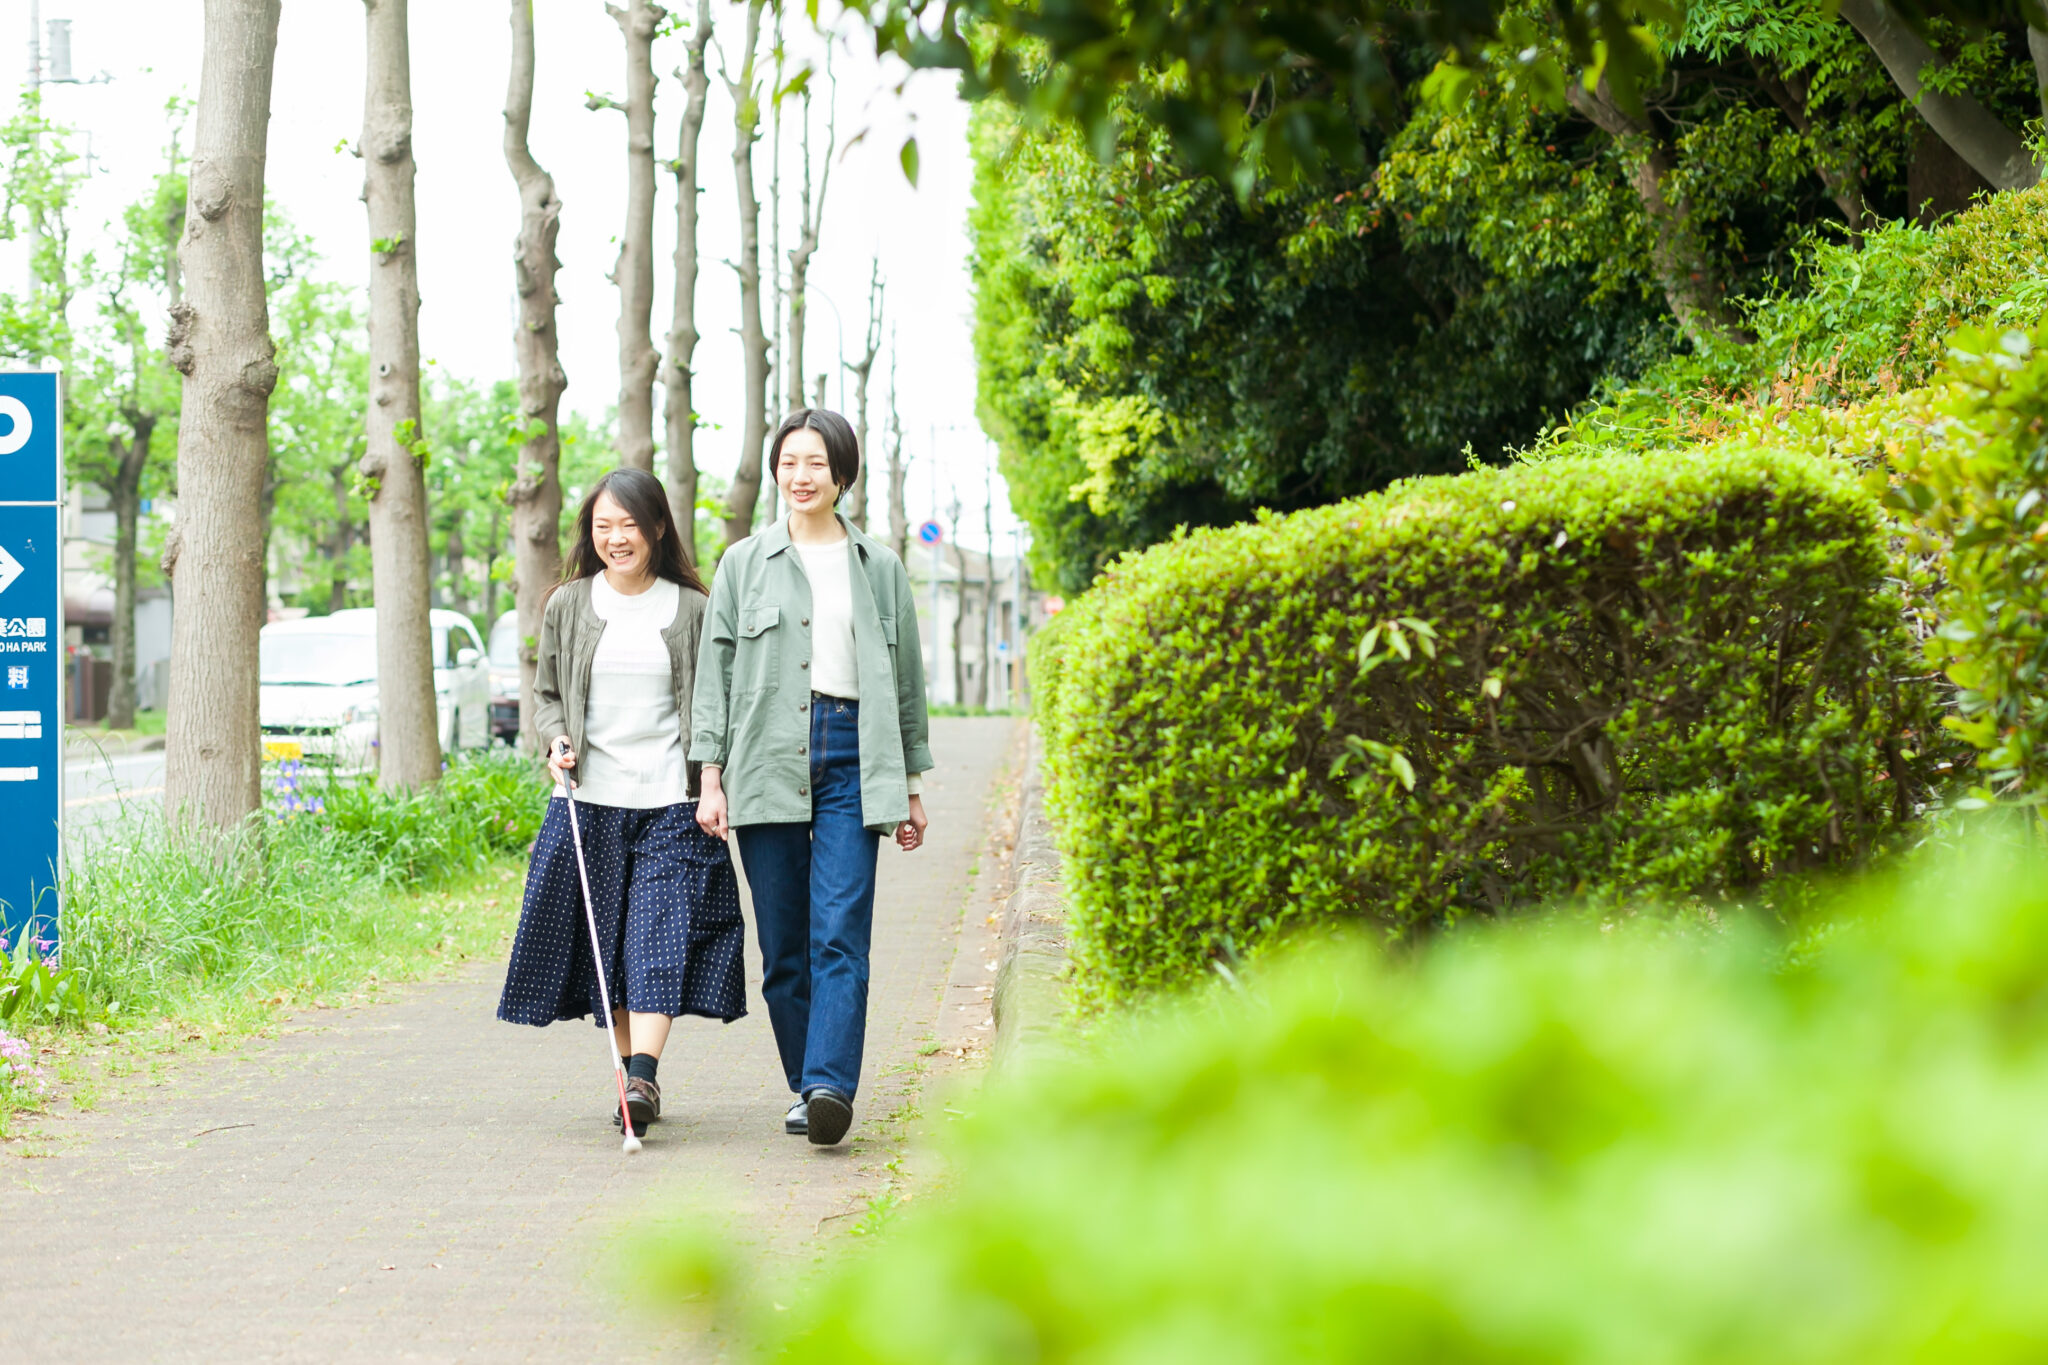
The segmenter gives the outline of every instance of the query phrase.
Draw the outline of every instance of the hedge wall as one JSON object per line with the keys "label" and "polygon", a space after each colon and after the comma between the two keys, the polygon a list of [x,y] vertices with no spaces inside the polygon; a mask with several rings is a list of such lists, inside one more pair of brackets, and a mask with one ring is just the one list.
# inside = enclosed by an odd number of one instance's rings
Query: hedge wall
{"label": "hedge wall", "polygon": [[1882,514],[1836,465],[1782,452],[1720,449],[1640,458],[1565,460],[1410,482],[1361,500],[1178,539],[1118,563],[1070,612],[1037,668],[1050,797],[1068,863],[1076,960],[1098,998],[1175,981],[1302,925],[1368,920],[1396,937],[1474,913],[1499,914],[1555,895],[1724,899],[1781,873],[1858,862],[1922,800],[1915,749],[1929,701],[1890,592]]}

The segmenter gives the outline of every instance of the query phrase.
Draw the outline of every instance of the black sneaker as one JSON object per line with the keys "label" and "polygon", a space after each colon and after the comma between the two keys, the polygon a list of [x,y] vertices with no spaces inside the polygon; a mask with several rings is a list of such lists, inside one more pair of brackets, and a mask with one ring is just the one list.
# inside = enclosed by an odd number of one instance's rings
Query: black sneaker
{"label": "black sneaker", "polygon": [[808,1102],[800,1098],[787,1111],[785,1117],[785,1133],[797,1135],[807,1134],[808,1129]]}
{"label": "black sneaker", "polygon": [[839,1143],[844,1137],[852,1122],[853,1116],[851,1101],[841,1093],[829,1087],[818,1087],[806,1095],[807,1109],[806,1134],[811,1145],[830,1146]]}
{"label": "black sneaker", "polygon": [[[626,1082],[627,1106],[633,1122],[633,1132],[636,1137],[645,1136],[649,1125],[660,1118],[661,1102],[658,1084],[653,1080],[629,1077]],[[614,1127],[621,1127],[621,1118],[615,1108]]]}

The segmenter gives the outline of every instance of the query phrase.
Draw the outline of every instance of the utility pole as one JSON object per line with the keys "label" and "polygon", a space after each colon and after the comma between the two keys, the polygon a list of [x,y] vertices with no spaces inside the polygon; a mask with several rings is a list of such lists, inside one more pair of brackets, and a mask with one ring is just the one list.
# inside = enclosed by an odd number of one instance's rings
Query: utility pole
{"label": "utility pole", "polygon": [[[44,26],[40,16],[40,0],[29,0],[28,85],[32,101],[40,115],[40,92],[44,84],[94,85],[109,83],[113,78],[105,71],[87,80],[73,75],[71,54],[71,19],[51,19],[48,24],[48,61],[43,44]],[[43,231],[39,215],[31,211],[28,224],[29,290],[32,295],[42,284],[36,263],[41,253]],[[90,177],[93,159],[89,131],[85,173]]]}
{"label": "utility pole", "polygon": [[[940,589],[941,556],[939,543],[926,545],[932,585],[933,654],[935,665],[943,664],[943,638],[941,634],[942,603]],[[936,422],[931,422],[928,427],[929,449],[931,453],[931,520],[937,524],[939,511],[938,488],[938,459],[936,437]],[[942,675],[942,670],[935,666],[930,675],[934,682]],[[942,533],[949,534],[958,528],[942,528]]]}
{"label": "utility pole", "polygon": [[[30,0],[29,13],[29,86],[31,99],[39,115],[42,78],[41,25],[39,0]],[[42,250],[40,217],[32,210],[28,216],[28,249],[29,295],[33,298],[40,285],[37,263]]]}

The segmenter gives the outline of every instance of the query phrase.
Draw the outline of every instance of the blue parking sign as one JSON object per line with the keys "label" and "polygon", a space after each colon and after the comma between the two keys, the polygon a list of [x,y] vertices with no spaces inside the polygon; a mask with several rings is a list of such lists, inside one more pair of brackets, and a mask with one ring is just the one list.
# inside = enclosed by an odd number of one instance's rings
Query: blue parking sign
{"label": "blue parking sign", "polygon": [[62,797],[62,682],[63,644],[61,538],[61,415],[56,371],[0,371],[0,830],[0,930],[11,948],[25,930],[55,945],[59,925]]}

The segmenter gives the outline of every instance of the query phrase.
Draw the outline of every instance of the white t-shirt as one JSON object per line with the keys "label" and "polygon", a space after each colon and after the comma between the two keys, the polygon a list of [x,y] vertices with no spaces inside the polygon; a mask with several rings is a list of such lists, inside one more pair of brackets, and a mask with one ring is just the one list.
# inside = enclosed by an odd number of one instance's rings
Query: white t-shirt
{"label": "white t-shirt", "polygon": [[591,579],[591,609],[606,625],[593,656],[585,719],[585,749],[579,756],[577,800],[628,809],[651,809],[689,801],[683,724],[676,708],[672,662],[661,633],[675,622],[682,588],[660,578],[648,590],[629,597],[615,591],[601,572]]}
{"label": "white t-shirt", "polygon": [[811,589],[811,690],[830,696],[858,701],[860,695],[853,618],[850,539],[824,545],[795,545]]}

